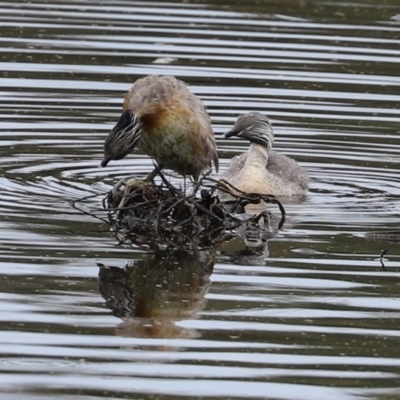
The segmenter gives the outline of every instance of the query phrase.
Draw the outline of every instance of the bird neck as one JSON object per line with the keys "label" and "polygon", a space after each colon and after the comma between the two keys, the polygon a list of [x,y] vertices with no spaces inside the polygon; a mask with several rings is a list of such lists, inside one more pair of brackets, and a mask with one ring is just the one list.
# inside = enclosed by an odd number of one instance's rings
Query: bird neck
{"label": "bird neck", "polygon": [[260,167],[265,168],[267,164],[268,160],[268,148],[262,145],[254,143],[251,143],[248,152],[247,158],[245,163],[246,167]]}

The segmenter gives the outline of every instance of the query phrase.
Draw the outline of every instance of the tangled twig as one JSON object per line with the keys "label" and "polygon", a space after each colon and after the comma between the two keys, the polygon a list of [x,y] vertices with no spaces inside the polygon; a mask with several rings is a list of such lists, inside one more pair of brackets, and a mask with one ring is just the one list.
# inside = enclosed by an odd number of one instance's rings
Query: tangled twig
{"label": "tangled twig", "polygon": [[[175,187],[167,180],[162,172],[158,171],[161,180],[161,184],[133,179],[120,180],[102,201],[103,207],[103,212],[107,213],[107,219],[96,216],[97,210],[93,214],[78,207],[77,203],[85,201],[95,196],[88,196],[74,202],[74,207],[105,222],[111,228],[120,244],[133,243],[139,245],[146,245],[156,249],[165,246],[169,248],[188,249],[203,249],[217,246],[236,235],[235,229],[247,221],[257,225],[264,213],[249,219],[238,218],[237,215],[244,213],[246,206],[250,204],[269,203],[278,205],[281,213],[279,229],[283,226],[285,219],[285,211],[282,205],[274,196],[255,193],[246,193],[236,188],[225,180],[215,180],[205,174],[198,185],[203,187],[200,197],[188,196],[180,189]],[[234,200],[221,202],[217,192],[228,193]]]}

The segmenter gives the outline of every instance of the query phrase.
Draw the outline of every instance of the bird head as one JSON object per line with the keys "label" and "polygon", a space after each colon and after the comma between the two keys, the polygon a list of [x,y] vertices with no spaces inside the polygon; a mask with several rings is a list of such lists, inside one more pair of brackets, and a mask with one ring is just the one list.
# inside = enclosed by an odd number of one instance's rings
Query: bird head
{"label": "bird head", "polygon": [[225,134],[226,139],[227,138],[235,136],[242,138],[247,139],[252,143],[258,144],[267,147],[269,151],[272,147],[274,139],[274,133],[270,122],[267,116],[257,112],[253,112],[241,115],[240,115],[236,121],[233,128]]}
{"label": "bird head", "polygon": [[122,159],[130,153],[138,144],[140,140],[140,136],[141,126],[139,118],[130,110],[125,110],[121,115],[117,123],[110,132],[104,143],[104,157],[100,165],[104,167],[112,160],[118,160]]}

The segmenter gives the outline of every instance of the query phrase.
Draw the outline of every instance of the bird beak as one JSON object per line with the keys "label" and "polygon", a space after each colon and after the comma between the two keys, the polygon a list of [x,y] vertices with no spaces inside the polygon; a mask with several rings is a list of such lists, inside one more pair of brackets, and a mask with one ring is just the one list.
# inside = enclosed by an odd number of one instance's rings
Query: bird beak
{"label": "bird beak", "polygon": [[241,132],[242,131],[231,129],[233,130],[228,131],[224,136],[225,138],[229,138],[234,136],[238,136]]}
{"label": "bird beak", "polygon": [[104,157],[100,165],[102,167],[106,167],[108,163],[112,160],[112,157]]}

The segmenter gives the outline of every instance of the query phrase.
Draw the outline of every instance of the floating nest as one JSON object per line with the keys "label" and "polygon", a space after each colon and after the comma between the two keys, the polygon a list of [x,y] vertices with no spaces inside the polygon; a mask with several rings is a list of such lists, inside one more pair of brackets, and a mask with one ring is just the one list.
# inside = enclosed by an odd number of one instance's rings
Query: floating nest
{"label": "floating nest", "polygon": [[[121,179],[110,192],[106,193],[102,202],[103,210],[85,210],[81,207],[83,202],[95,196],[89,196],[74,202],[74,206],[85,213],[100,219],[109,225],[110,229],[114,233],[119,244],[134,244],[142,247],[147,246],[152,249],[171,249],[194,250],[219,247],[219,245],[235,236],[237,228],[244,224],[256,224],[268,229],[269,213],[265,211],[256,216],[245,214],[245,207],[251,204],[269,203],[278,205],[281,213],[281,218],[278,229],[282,227],[285,219],[285,212],[283,206],[274,196],[254,193],[247,194],[239,190],[223,180],[217,181],[205,175],[200,183],[201,189],[199,197],[185,195],[184,190],[174,187],[160,171],[161,184],[135,179]],[[222,203],[218,195],[220,191],[228,193],[233,200]]]}

